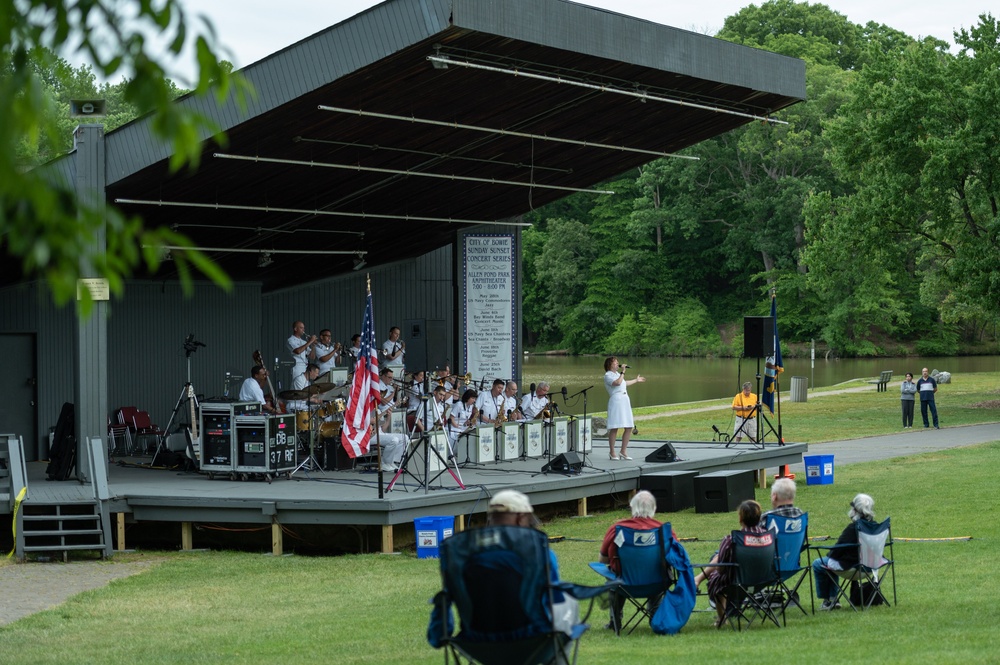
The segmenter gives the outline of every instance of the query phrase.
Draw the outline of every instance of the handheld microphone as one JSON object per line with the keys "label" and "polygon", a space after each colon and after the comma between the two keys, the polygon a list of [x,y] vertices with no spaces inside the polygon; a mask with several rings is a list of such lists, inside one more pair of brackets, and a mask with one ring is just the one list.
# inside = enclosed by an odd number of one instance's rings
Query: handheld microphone
{"label": "handheld microphone", "polygon": [[630,365],[624,364],[619,365],[620,369],[629,369],[631,368]]}

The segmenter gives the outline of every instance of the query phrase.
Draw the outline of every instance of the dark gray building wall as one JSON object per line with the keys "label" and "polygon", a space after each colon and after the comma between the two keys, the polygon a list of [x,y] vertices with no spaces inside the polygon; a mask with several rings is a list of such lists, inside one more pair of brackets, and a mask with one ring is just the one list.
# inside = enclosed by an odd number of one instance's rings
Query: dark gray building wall
{"label": "dark gray building wall", "polygon": [[[334,340],[348,344],[351,336],[361,331],[366,295],[366,276],[370,275],[373,298],[373,314],[377,340],[380,345],[387,338],[389,327],[403,327],[406,321],[423,320],[427,343],[426,359],[428,368],[453,360],[455,318],[452,245],[449,245],[412,260],[370,268],[290,289],[268,293],[263,298],[263,321],[262,350],[269,369],[284,389],[290,386],[290,355],[284,343],[291,334],[294,321],[303,320],[308,334],[318,334],[321,329],[330,328]],[[322,255],[311,259],[299,260],[294,268],[307,277],[309,261],[323,261]],[[280,371],[274,372],[274,358],[281,362]]]}

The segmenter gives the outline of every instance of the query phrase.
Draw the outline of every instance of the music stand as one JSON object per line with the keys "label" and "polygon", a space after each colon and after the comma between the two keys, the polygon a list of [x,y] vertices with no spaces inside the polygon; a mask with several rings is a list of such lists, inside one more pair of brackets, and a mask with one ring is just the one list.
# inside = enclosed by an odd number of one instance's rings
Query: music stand
{"label": "music stand", "polygon": [[[430,446],[428,400],[434,400],[433,394],[419,394],[422,404],[421,409],[423,413],[423,429],[419,438],[415,441],[411,440],[409,449],[404,456],[392,479],[386,488],[386,492],[392,491],[399,478],[404,474],[411,476],[424,490],[424,494],[428,492],[430,484],[436,480],[447,471],[454,479],[461,489],[466,489],[458,472],[457,460],[454,455],[450,455],[448,460],[442,457],[435,447]],[[423,452],[423,463],[422,476],[409,468],[411,459],[422,446]],[[431,479],[430,475],[430,453],[434,453],[444,468]],[[455,466],[454,471],[447,465],[450,460]],[[403,387],[404,391],[415,392]]]}

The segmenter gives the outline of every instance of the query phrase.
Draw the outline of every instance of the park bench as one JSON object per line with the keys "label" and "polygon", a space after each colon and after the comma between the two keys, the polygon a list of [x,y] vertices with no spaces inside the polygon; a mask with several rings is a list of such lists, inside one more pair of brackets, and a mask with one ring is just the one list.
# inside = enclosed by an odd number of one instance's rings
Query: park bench
{"label": "park bench", "polygon": [[892,370],[886,370],[881,372],[879,378],[866,381],[868,383],[877,385],[877,392],[882,392],[887,390],[887,385],[892,376]]}

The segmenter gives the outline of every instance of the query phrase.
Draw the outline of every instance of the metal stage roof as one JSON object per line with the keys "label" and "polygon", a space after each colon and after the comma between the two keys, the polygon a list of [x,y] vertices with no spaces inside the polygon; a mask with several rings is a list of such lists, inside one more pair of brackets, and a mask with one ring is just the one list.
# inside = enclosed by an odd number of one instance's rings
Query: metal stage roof
{"label": "metal stage roof", "polygon": [[[270,266],[258,268],[258,250],[366,252],[369,266],[415,256],[452,242],[456,224],[510,220],[578,189],[588,189],[641,164],[771,114],[805,98],[805,69],[802,61],[598,9],[559,0],[389,0],[243,69],[257,93],[247,109],[189,98],[179,101],[212,117],[229,135],[224,148],[206,139],[198,173],[169,174],[169,150],[152,138],[148,117],[108,133],[106,140],[108,199],[150,202],[120,204],[127,212],[142,215],[150,226],[174,226],[205,248],[237,280],[261,281],[266,291],[352,270],[355,255],[301,256],[274,253]],[[74,164],[57,166],[70,175]]]}

